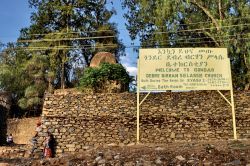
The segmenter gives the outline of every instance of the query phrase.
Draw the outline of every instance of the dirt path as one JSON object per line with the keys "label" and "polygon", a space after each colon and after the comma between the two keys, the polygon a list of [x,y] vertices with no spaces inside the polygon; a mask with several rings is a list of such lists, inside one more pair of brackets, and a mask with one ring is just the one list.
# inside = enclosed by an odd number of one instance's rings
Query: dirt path
{"label": "dirt path", "polygon": [[33,159],[0,159],[0,163],[8,163],[11,165],[31,165],[35,166],[42,165],[52,165],[89,166],[95,165],[110,166],[168,166],[185,165],[190,166],[194,165],[200,166],[221,165],[230,166],[235,165],[250,166],[250,140],[243,140],[239,141],[212,141],[202,142],[174,143],[166,145],[155,145],[151,144],[141,145],[134,145],[124,146],[108,145],[100,147],[90,147],[84,152],[73,155],[65,155],[59,158],[35,160]]}

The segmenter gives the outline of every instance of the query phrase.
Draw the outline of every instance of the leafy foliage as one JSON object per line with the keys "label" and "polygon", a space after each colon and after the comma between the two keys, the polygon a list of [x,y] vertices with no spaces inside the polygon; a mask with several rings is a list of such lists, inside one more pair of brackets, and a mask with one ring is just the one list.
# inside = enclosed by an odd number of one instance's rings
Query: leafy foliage
{"label": "leafy foliage", "polygon": [[23,109],[38,110],[42,104],[42,100],[44,92],[47,87],[46,74],[48,67],[48,61],[46,57],[41,55],[36,57],[36,55],[32,56],[25,52],[18,52],[13,48],[18,48],[18,46],[10,45],[5,49],[5,51],[1,53],[0,58],[1,56],[0,65],[0,86],[3,90],[11,92],[15,103],[16,103]]}
{"label": "leafy foliage", "polygon": [[129,84],[132,80],[132,79],[129,75],[124,67],[120,64],[116,64],[102,63],[99,68],[94,68],[90,67],[85,70],[82,77],[80,79],[80,87],[83,89],[92,89],[93,91],[97,91],[97,89],[102,89],[104,84],[108,81],[117,81],[122,84],[125,88],[124,89],[128,91],[129,85]]}
{"label": "leafy foliage", "polygon": [[118,32],[114,23],[110,22],[110,18],[115,14],[115,10],[106,8],[107,1],[103,0],[52,0],[29,0],[30,7],[34,9],[31,18],[31,26],[21,29],[17,44],[0,45],[0,78],[0,89],[11,92],[14,99],[15,104],[26,110],[40,110],[42,105],[42,101],[45,90],[60,88],[71,87],[77,85],[81,71],[88,65],[95,54],[100,51],[108,51],[114,54],[118,60],[124,53],[124,47],[118,37]]}
{"label": "leafy foliage", "polygon": [[250,43],[249,39],[250,25],[250,4],[249,0],[240,0],[236,1],[228,0],[220,0],[216,1],[212,0],[201,1],[195,0],[168,0],[124,0],[123,5],[129,11],[124,15],[128,22],[127,27],[133,40],[138,36],[143,47],[224,47],[228,48],[229,54],[231,61],[234,83],[234,88],[243,88],[248,89],[250,81],[250,66],[249,62],[250,56]]}
{"label": "leafy foliage", "polygon": [[[118,32],[114,23],[109,22],[111,17],[117,12],[113,9],[109,10],[106,7],[106,0],[71,0],[67,1],[55,0],[54,1],[48,0],[29,0],[30,6],[37,10],[33,13],[31,17],[32,25],[28,28],[23,30],[23,34],[20,38],[33,38],[40,39],[44,37],[40,35],[36,36],[29,36],[29,34],[48,34],[57,35],[56,39],[69,38],[87,38],[84,40],[66,40],[61,41],[60,45],[69,46],[74,46],[79,48],[77,51],[69,49],[67,51],[68,55],[69,53],[76,64],[76,59],[80,59],[81,63],[82,63],[88,66],[94,54],[100,51],[107,51],[113,53],[119,60],[119,56],[124,55],[124,48],[122,44],[118,39]],[[113,36],[106,38],[96,38],[103,36]],[[56,42],[58,47],[60,42]],[[53,37],[49,39],[54,39]]]}
{"label": "leafy foliage", "polygon": [[15,45],[10,43],[2,50],[4,51],[0,53],[0,89],[7,91],[12,92],[14,101],[19,101],[20,97],[24,95],[24,90],[31,82],[31,81],[25,70],[24,64],[28,61],[29,57],[24,51],[20,51],[18,55],[16,51],[14,50],[18,47]]}

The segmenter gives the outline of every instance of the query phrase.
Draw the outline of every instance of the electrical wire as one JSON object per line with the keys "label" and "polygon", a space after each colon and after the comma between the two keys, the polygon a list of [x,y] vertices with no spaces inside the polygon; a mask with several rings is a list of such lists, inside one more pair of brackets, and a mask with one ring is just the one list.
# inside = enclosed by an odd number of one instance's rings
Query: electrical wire
{"label": "electrical wire", "polygon": [[71,38],[66,38],[50,39],[39,39],[23,40],[18,40],[17,43],[29,43],[36,42],[40,42],[47,41],[45,42],[54,41],[65,41],[70,40],[68,41],[73,40],[83,40],[96,39],[111,38],[117,37],[115,36],[97,36],[95,37],[87,37]]}
{"label": "electrical wire", "polygon": [[[115,44],[107,44],[102,46],[86,45],[81,45],[76,47],[74,46],[65,46],[47,47],[24,47],[13,49],[11,50],[24,51],[22,50],[31,51],[38,51],[55,50],[69,50],[86,49],[98,49],[111,48],[115,48],[119,45]],[[141,48],[158,47],[167,46],[171,46],[171,44],[165,44],[151,45],[147,44],[149,45],[142,45],[144,46],[138,45],[132,45],[128,46],[128,45],[123,48]],[[200,41],[198,42],[181,42],[177,44],[199,44],[214,43],[214,41]],[[227,39],[225,40],[218,40],[218,42],[221,42],[232,41],[236,39]],[[250,38],[242,38],[239,40],[250,40]],[[2,52],[6,52],[8,51],[4,51]]]}
{"label": "electrical wire", "polygon": [[[154,32],[154,34],[166,34],[171,33],[186,32],[191,32],[200,31],[209,30],[216,29],[216,27],[212,27],[208,28],[203,28],[191,29],[181,30],[173,31],[159,32]],[[224,26],[220,26],[220,28],[228,28],[242,26],[249,26],[250,24],[250,23],[246,23],[248,24],[240,24],[234,25]]]}
{"label": "electrical wire", "polygon": [[[150,47],[154,47],[167,46],[171,46],[171,44],[157,45],[153,45],[153,44],[151,45],[142,45],[144,46],[139,45],[135,46],[137,45],[129,46],[124,47],[127,48],[142,48],[143,46],[143,48],[147,47],[145,48]],[[201,41],[197,42],[181,42],[177,44],[201,44],[212,43],[216,43],[213,41]],[[229,39],[225,40],[218,40],[219,42],[232,41],[236,39],[234,39]],[[250,38],[242,38],[239,40],[250,40]],[[162,43],[161,41],[160,43]]]}
{"label": "electrical wire", "polygon": [[[49,39],[31,40],[20,40],[17,42],[33,42],[48,41],[52,41],[71,40],[83,40],[101,38],[112,38],[116,36],[97,36],[95,37],[91,37],[73,38],[69,38],[53,39]],[[194,40],[198,40],[212,38],[210,37],[202,37],[198,38],[192,38],[167,40],[162,41],[159,43],[168,42],[170,43],[177,42],[180,44],[190,44],[207,43],[214,43],[215,41],[202,41],[194,42],[196,41],[188,42],[179,42],[177,41]],[[57,47],[57,46],[52,48],[55,49],[63,49],[63,47],[66,49],[79,49],[83,47],[88,47],[92,48],[96,46],[90,45],[80,45],[80,47],[65,46]],[[22,47],[22,49],[28,49],[26,48],[33,49],[40,49],[38,50],[47,49],[53,49],[50,47]],[[212,37],[219,38],[232,37],[236,37],[239,35],[237,34],[235,35],[220,35],[214,36]],[[239,25],[223,26],[226,28],[235,27],[244,25],[250,25],[248,24],[237,24]],[[203,29],[199,29],[185,30],[173,31],[175,32],[188,31],[200,30],[203,30],[204,28]],[[215,40],[217,41],[220,42],[234,40],[236,39],[228,39],[226,40]],[[125,46],[125,48],[130,48],[132,47],[137,48],[142,46],[140,46]],[[250,38],[243,37],[245,38],[241,38],[238,40],[247,40]],[[249,33],[247,33],[243,35],[249,35]],[[153,40],[147,40],[153,42],[155,41]],[[104,44],[102,48],[106,48]],[[106,47],[110,47],[109,45],[106,45]],[[166,33],[172,33],[170,32],[163,32]],[[195,32],[198,33],[204,33],[202,32]],[[114,45],[110,46],[113,47],[114,47]],[[211,29],[210,27],[209,29]],[[156,42],[158,42],[157,40]],[[19,48],[21,48],[20,46]]]}
{"label": "electrical wire", "polygon": [[[175,23],[179,26],[191,25],[204,24],[202,25],[209,23],[209,24],[213,24],[213,22],[211,21],[203,21],[201,22],[188,23],[182,24]],[[231,18],[221,20],[219,19],[214,19],[221,23],[222,22],[234,20],[243,20],[250,19],[250,15],[249,17],[245,17]],[[164,26],[156,26],[159,27],[166,27]]]}
{"label": "electrical wire", "polygon": [[[167,42],[170,43],[172,42],[175,42],[180,43],[177,41],[194,40],[207,39],[211,37],[202,37],[200,38],[192,38],[182,39],[164,40],[159,43]],[[220,37],[218,38],[225,37],[237,37],[237,35],[228,35],[224,36],[214,36],[216,37]],[[55,46],[57,47],[52,47],[55,48],[72,48],[72,46]],[[37,48],[41,49],[40,48],[44,49],[49,48],[53,48],[51,47],[36,47],[32,46],[34,47],[26,47],[29,48]],[[180,42],[182,43],[186,43],[184,44],[191,43],[198,43],[203,42],[203,41],[201,41],[197,42],[193,41],[191,42]],[[226,41],[235,40],[233,39],[227,39],[221,40],[221,39],[216,41],[220,42],[222,41]],[[94,45],[80,45],[80,47],[91,47]],[[244,38],[240,37],[242,38],[239,38],[239,40],[243,39],[244,40],[250,39],[250,38],[242,37]],[[102,46],[106,46],[113,45],[115,44],[105,44]],[[214,41],[204,41],[205,42],[215,43],[214,42]],[[155,42],[153,41],[159,42],[155,40],[146,40],[148,41]],[[250,34],[249,32],[248,34]]]}
{"label": "electrical wire", "polygon": [[[204,37],[190,38],[175,39],[166,40],[166,41],[170,42],[174,41],[172,42],[187,40],[196,40],[207,39],[211,39],[211,37],[207,36],[208,37]],[[212,37],[217,38],[221,38],[232,37],[236,37],[240,35],[236,34],[234,35],[222,35],[212,36]],[[152,42],[157,40],[154,39],[145,40],[148,42],[152,41]],[[245,33],[244,35],[248,36],[249,34],[250,36],[250,33]],[[180,35],[183,36],[191,36],[189,35]],[[242,37],[244,36],[239,36]]]}
{"label": "electrical wire", "polygon": [[[107,32],[114,32],[114,30],[98,30],[94,31],[85,31],[71,32],[56,32],[48,33],[44,33],[38,34],[40,33],[36,34],[28,34],[28,36],[44,36],[49,34],[53,34],[51,35],[56,34],[77,34],[88,33],[92,33]],[[124,30],[126,30],[125,28]]]}
{"label": "electrical wire", "polygon": [[65,49],[63,48],[68,49],[82,48],[86,49],[84,48],[92,48],[107,47],[116,47],[119,45],[115,44],[104,44],[100,46],[92,45],[87,45],[71,46],[62,46],[46,47],[25,47],[28,49],[42,49],[46,50],[49,49],[47,50],[52,49]]}
{"label": "electrical wire", "polygon": [[[63,46],[47,47],[22,47],[10,49],[10,50],[21,51],[25,50],[30,51],[38,51],[55,50],[69,50],[86,49],[94,49],[99,48],[97,49],[106,48],[114,48],[119,46],[116,44],[105,44],[107,45],[98,46],[92,45],[88,45],[72,46]],[[9,52],[7,51],[2,51],[2,53],[5,52]]]}
{"label": "electrical wire", "polygon": [[[60,41],[73,40],[71,41],[76,40],[81,40],[96,39],[101,38],[99,39],[108,38],[113,38],[117,36],[97,36],[95,37],[87,37],[71,38],[66,38],[50,39],[39,39],[23,40],[18,40],[17,43],[26,43],[39,42],[48,41],[46,42],[53,41]],[[216,27],[213,27],[209,28],[203,28],[195,29],[179,30],[174,31],[160,32],[154,32],[151,34],[165,34],[174,33],[185,32],[189,32],[202,31],[207,30],[216,29]],[[226,26],[221,26],[221,28],[228,28],[242,26],[249,26],[250,24],[250,23],[248,24],[241,24]]]}
{"label": "electrical wire", "polygon": [[[28,36],[42,36],[50,34],[75,34],[90,33],[108,32],[114,32],[114,30],[98,30],[94,31],[86,31],[70,32],[56,32],[48,33],[44,33],[38,34],[40,33],[34,34],[28,34]],[[211,23],[212,25],[212,22],[210,21],[207,21],[203,22],[198,22],[183,24],[177,24],[178,26],[183,25],[190,25],[203,24],[203,25],[207,23]],[[249,19],[250,21],[250,17],[242,17],[240,18],[233,18],[221,20],[216,19],[216,20],[220,21],[224,22],[222,21],[231,20],[238,20]],[[123,29],[121,28],[116,30],[120,31],[122,30],[126,30],[128,29]],[[164,26],[156,26],[159,27],[166,27]]]}

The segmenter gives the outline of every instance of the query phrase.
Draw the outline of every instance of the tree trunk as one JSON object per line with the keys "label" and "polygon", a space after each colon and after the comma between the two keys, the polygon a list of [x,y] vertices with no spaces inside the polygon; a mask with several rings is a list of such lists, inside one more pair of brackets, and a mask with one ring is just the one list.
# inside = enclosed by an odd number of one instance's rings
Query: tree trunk
{"label": "tree trunk", "polygon": [[64,75],[65,67],[65,63],[62,63],[61,70],[61,89],[65,89],[65,73]]}
{"label": "tree trunk", "polygon": [[249,90],[250,84],[248,83],[247,83],[244,88],[244,90]]}
{"label": "tree trunk", "polygon": [[201,9],[211,20],[212,22],[215,26],[218,32],[219,30],[220,32],[220,27],[218,23],[214,17],[210,12],[205,6],[203,6],[195,0],[192,0],[189,2],[195,5]]}
{"label": "tree trunk", "polygon": [[221,20],[223,19],[222,13],[222,9],[221,0],[219,0],[218,4],[219,8],[220,21]]}

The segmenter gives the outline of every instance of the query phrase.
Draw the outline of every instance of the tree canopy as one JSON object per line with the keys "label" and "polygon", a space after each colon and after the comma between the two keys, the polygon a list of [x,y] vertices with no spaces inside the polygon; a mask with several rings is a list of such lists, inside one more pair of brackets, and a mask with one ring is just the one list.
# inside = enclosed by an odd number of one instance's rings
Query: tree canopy
{"label": "tree canopy", "polygon": [[[124,46],[118,38],[118,30],[115,23],[110,22],[110,18],[117,12],[113,9],[107,8],[107,0],[29,0],[29,6],[35,10],[31,15],[31,26],[21,29],[17,43],[10,43],[6,45],[0,44],[0,89],[12,92],[14,100],[21,108],[31,110],[41,108],[44,91],[55,88],[61,88],[77,86],[81,77],[81,83],[84,87],[86,82],[91,81],[91,78],[95,71],[91,69],[86,69],[85,76],[81,76],[84,68],[89,66],[91,60],[96,53],[101,51],[105,51],[113,53],[119,61],[120,56],[125,55]],[[125,17],[127,21],[126,25],[132,39],[139,38],[142,47],[154,48],[167,47],[224,47],[228,48],[232,68],[234,88],[241,89],[249,89],[250,81],[250,0],[208,0],[204,1],[198,0],[122,0],[123,7],[126,9]],[[126,72],[122,71],[126,77],[127,78]]]}
{"label": "tree canopy", "polygon": [[29,0],[29,5],[36,10],[31,16],[32,25],[28,28],[23,29],[19,40],[31,42],[32,48],[42,49],[45,54],[49,55],[50,59],[51,71],[56,76],[60,77],[60,81],[56,81],[60,84],[61,88],[65,87],[64,83],[68,83],[70,78],[69,71],[75,66],[88,66],[94,54],[100,51],[108,51],[115,54],[117,59],[124,54],[124,47],[118,39],[118,32],[114,23],[110,23],[109,21],[113,14],[115,14],[115,10],[108,10],[106,7],[106,0],[61,0],[56,0],[52,1],[48,0]]}
{"label": "tree canopy", "polygon": [[232,67],[234,88],[249,89],[250,77],[250,40],[250,0],[239,0],[235,1],[231,0],[220,0],[216,1],[212,0],[203,1],[197,0],[124,0],[123,5],[128,11],[125,16],[128,22],[127,27],[130,33],[132,39],[139,37],[142,47],[224,47],[228,48],[230,58]]}
{"label": "tree canopy", "polygon": [[114,9],[108,10],[106,0],[29,0],[29,6],[35,10],[30,16],[31,25],[20,30],[20,35],[16,43],[9,44],[4,46],[0,46],[2,52],[0,54],[0,89],[12,92],[16,102],[21,108],[30,110],[41,108],[43,95],[46,89],[71,87],[77,85],[80,75],[85,67],[89,66],[91,60],[96,53],[102,51],[107,51],[113,53],[119,61],[120,56],[124,55],[124,46],[118,38],[118,31],[115,23],[110,22],[110,18],[117,12]]}

